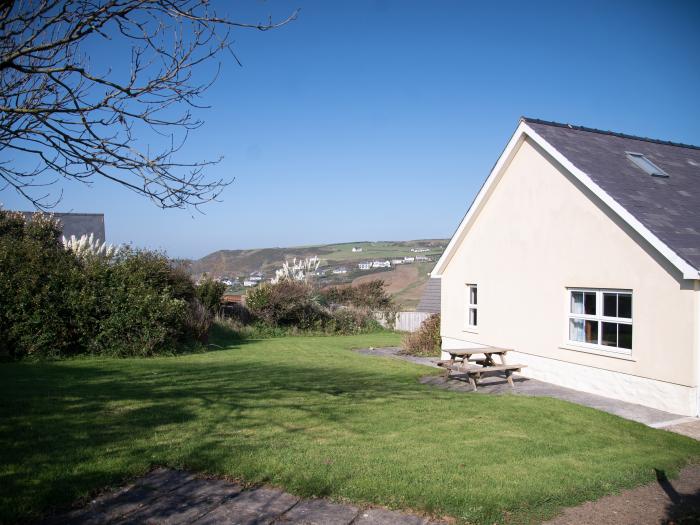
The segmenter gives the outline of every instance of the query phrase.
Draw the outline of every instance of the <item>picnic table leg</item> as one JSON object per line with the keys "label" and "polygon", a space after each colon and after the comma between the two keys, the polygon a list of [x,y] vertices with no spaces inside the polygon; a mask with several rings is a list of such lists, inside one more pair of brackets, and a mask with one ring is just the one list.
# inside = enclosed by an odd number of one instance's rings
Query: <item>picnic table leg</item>
{"label": "picnic table leg", "polygon": [[469,381],[472,387],[475,392],[477,391],[477,385],[475,380],[472,374],[468,374]]}
{"label": "picnic table leg", "polygon": [[512,389],[513,387],[514,389],[514,384],[512,378],[512,371],[510,370],[506,370],[505,372],[506,378]]}

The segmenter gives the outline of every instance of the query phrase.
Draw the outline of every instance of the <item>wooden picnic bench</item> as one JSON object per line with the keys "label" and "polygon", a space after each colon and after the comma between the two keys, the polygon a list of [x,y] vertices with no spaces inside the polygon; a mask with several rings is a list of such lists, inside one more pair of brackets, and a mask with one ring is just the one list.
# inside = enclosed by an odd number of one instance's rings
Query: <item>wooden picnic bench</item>
{"label": "wooden picnic bench", "polygon": [[[445,368],[445,377],[449,379],[451,372],[466,374],[474,391],[477,391],[477,384],[481,377],[482,373],[503,371],[510,386],[514,387],[513,381],[511,376],[513,372],[519,372],[528,365],[506,363],[506,354],[511,350],[502,348],[488,347],[480,347],[482,348],[461,349],[443,350],[450,354],[450,359],[438,361],[438,366]],[[496,364],[493,356],[498,356],[501,364]],[[483,358],[472,358],[473,355],[483,355]]]}

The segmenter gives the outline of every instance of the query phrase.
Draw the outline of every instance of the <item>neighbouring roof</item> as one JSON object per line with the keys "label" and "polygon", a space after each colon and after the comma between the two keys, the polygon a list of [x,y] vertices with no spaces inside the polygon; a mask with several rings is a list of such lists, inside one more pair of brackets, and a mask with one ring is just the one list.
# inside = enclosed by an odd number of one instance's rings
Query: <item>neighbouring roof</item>
{"label": "neighbouring roof", "polygon": [[[570,125],[523,117],[524,122],[618,203],[679,256],[696,269],[700,269],[700,147]],[[668,174],[667,178],[650,176],[632,162],[626,152],[641,153]]]}
{"label": "neighbouring roof", "polygon": [[440,313],[441,311],[441,279],[433,277],[428,280],[428,281],[416,309],[417,312]]}
{"label": "neighbouring roof", "polygon": [[[59,220],[62,230],[63,236],[69,238],[74,235],[78,238],[85,234],[89,235],[93,234],[95,238],[103,242],[106,241],[104,219],[104,214],[80,213],[49,213],[55,218]],[[21,212],[27,220],[31,220],[35,212]]]}

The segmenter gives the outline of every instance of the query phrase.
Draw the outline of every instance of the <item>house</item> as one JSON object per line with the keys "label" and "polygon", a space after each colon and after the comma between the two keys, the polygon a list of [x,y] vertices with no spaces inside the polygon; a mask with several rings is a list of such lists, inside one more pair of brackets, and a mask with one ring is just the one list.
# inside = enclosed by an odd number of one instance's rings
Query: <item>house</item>
{"label": "house", "polygon": [[358,268],[361,270],[368,270],[372,268],[372,263],[370,262],[362,262],[358,264]]}
{"label": "house", "polygon": [[526,364],[523,375],[568,387],[684,415],[698,416],[700,367],[700,147],[523,118],[430,275],[441,280],[441,332],[443,349],[494,346],[515,349],[507,356],[510,362]]}
{"label": "house", "polygon": [[392,259],[391,262],[392,265],[399,265],[404,263],[404,260],[402,259]]}
{"label": "house", "polygon": [[416,256],[415,259],[416,261],[425,262],[429,262],[433,259],[427,256]]}
{"label": "house", "polygon": [[[57,220],[62,231],[62,235],[68,239],[72,236],[79,238],[84,235],[88,236],[92,234],[94,239],[104,242],[106,241],[104,217],[104,214],[92,213],[48,213]],[[20,212],[25,218],[28,221],[32,219],[36,212]]]}
{"label": "house", "polygon": [[335,274],[345,274],[348,272],[347,268],[343,267],[340,267],[333,269],[332,273]]}
{"label": "house", "polygon": [[413,257],[405,256],[403,260],[404,260],[404,263],[409,264],[414,262],[415,261],[415,257]]}
{"label": "house", "polygon": [[387,268],[391,267],[391,265],[390,261],[386,260],[382,261],[378,260],[376,260],[372,262],[372,267],[375,268]]}
{"label": "house", "polygon": [[353,253],[359,253],[363,251],[363,248],[361,247],[353,247],[352,250]]}
{"label": "house", "polygon": [[247,279],[243,281],[243,286],[246,287],[253,287],[258,285],[260,281],[260,280]]}
{"label": "house", "polygon": [[429,252],[428,251],[430,250],[427,248],[413,248],[409,250],[412,252],[417,253]]}
{"label": "house", "polygon": [[263,280],[265,275],[261,272],[257,271],[251,273],[248,279],[250,281],[254,281],[259,282]]}

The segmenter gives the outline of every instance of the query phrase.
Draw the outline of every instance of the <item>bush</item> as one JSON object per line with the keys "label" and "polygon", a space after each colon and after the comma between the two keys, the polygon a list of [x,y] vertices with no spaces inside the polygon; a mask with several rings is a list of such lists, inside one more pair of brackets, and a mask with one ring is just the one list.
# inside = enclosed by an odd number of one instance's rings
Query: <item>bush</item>
{"label": "bush", "polygon": [[362,309],[351,307],[341,307],[332,312],[329,324],[329,331],[342,334],[353,334],[381,330],[382,328],[371,311],[367,309]]}
{"label": "bush", "polygon": [[311,285],[303,282],[285,279],[275,284],[263,283],[249,292],[246,298],[246,306],[256,318],[271,326],[293,326],[303,330],[321,329],[330,316],[329,311],[320,304],[316,293]]}
{"label": "bush", "polygon": [[441,347],[440,328],[440,314],[434,314],[423,321],[417,332],[407,334],[403,337],[402,344],[402,353],[417,356],[439,356]]}
{"label": "bush", "polygon": [[212,315],[218,315],[221,305],[221,299],[226,289],[226,285],[220,282],[207,277],[198,284],[195,289],[196,296],[207,311]]}
{"label": "bush", "polygon": [[0,210],[0,352],[15,358],[28,356],[47,357],[61,357],[85,353],[119,356],[147,356],[172,352],[193,338],[204,339],[211,323],[211,315],[198,299],[194,285],[184,269],[177,267],[162,253],[124,248],[110,257],[91,254],[77,254],[64,248],[60,240],[60,231],[55,221],[47,216],[37,215],[27,223],[22,215]]}

